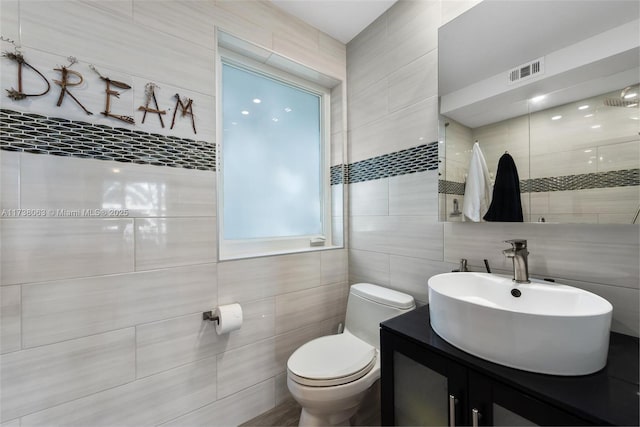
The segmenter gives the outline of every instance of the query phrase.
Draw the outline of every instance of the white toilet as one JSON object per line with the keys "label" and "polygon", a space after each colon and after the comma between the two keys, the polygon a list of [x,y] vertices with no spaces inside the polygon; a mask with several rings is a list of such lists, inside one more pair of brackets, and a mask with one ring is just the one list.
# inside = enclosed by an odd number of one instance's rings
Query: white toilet
{"label": "white toilet", "polygon": [[359,283],[351,286],[348,300],[344,333],[321,337],[304,344],[291,355],[287,364],[287,385],[293,397],[302,407],[299,425],[308,426],[349,425],[349,419],[356,413],[363,398],[368,390],[380,376],[379,337],[379,324],[383,321],[414,309],[416,305],[412,296],[369,283]]}

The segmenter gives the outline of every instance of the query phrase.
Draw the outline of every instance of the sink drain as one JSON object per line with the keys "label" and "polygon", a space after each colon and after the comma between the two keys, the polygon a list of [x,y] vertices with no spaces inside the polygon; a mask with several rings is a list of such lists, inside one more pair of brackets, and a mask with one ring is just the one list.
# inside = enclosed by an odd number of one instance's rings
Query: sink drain
{"label": "sink drain", "polygon": [[511,290],[511,295],[515,297],[520,297],[521,295],[521,291],[517,289],[515,289],[515,288]]}

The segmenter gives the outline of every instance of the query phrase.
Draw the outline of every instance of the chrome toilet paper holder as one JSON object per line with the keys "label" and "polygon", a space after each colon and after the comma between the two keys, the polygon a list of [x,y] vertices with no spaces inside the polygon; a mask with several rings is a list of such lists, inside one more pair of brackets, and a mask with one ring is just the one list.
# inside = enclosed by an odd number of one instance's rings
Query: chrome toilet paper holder
{"label": "chrome toilet paper holder", "polygon": [[214,316],[213,311],[206,311],[208,312],[203,312],[203,317],[202,315],[203,320],[213,321],[214,322],[219,323],[219,318],[218,316]]}

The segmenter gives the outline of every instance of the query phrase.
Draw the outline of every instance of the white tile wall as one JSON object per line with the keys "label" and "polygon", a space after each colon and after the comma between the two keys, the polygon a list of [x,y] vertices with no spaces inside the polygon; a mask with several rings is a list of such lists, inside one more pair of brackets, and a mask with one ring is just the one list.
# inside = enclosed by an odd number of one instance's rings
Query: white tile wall
{"label": "white tile wall", "polygon": [[3,355],[0,364],[2,394],[0,398],[2,408],[1,421],[9,420],[134,380],[135,374],[135,349],[134,328],[121,330],[24,350]]}
{"label": "white tile wall", "polygon": [[431,217],[436,223],[438,204],[438,195],[437,191],[438,171],[426,171],[422,172],[409,174],[389,178],[389,215],[417,215]]}
{"label": "white tile wall", "polygon": [[[388,193],[384,193],[384,184],[369,182],[348,185],[351,195],[349,226],[349,282],[367,281],[410,292],[421,304],[427,302],[426,281],[429,276],[456,268],[460,258],[467,258],[473,270],[484,271],[483,259],[487,258],[495,272],[509,273],[513,268],[501,253],[508,238],[528,238],[530,246],[530,267],[533,275],[549,276],[603,295],[614,304],[613,330],[638,336],[638,249],[640,238],[637,225],[502,224],[434,223],[437,212],[437,175],[426,173],[422,179],[406,176],[388,178]],[[474,5],[477,1],[414,2],[401,0],[347,45],[350,114],[356,103],[367,104],[355,95],[368,93],[368,88],[383,87],[386,81],[389,85],[387,111],[394,111],[397,106],[407,107],[359,127],[349,122],[349,162],[363,160],[410,146],[420,128],[435,141],[438,132],[436,107],[431,98],[432,88],[436,86],[435,33],[440,22],[445,23]],[[447,128],[447,161],[459,154],[457,164],[447,162],[445,179],[463,182],[471,143],[478,138],[490,170],[494,172],[506,141],[510,142],[509,153],[515,158],[521,180],[529,177],[529,124],[527,117],[472,130],[461,127],[454,122]],[[562,201],[552,199],[552,194],[533,193],[522,201],[532,206],[532,219],[542,215],[549,220],[567,213],[563,207],[552,213],[554,202],[580,206],[586,216],[586,206],[607,203],[614,205],[637,204],[637,189],[628,189],[629,193],[616,199],[616,203],[601,194],[586,195],[582,198],[561,196]],[[603,130],[610,145],[599,147],[597,156],[616,158],[628,157],[628,164],[637,166],[637,137],[623,139],[629,122],[619,123],[618,129]],[[585,149],[594,145],[592,135],[573,126],[566,135],[559,135],[546,125],[538,134],[537,156],[554,152],[559,139],[570,139],[574,145],[561,151]],[[566,154],[563,168],[570,162],[572,170],[584,170],[574,155]],[[531,171],[549,166],[545,159],[532,160]],[[621,212],[602,217],[603,221],[623,221]],[[446,214],[452,211],[452,198],[457,197],[462,207],[462,196],[447,197]],[[422,73],[412,74],[412,66],[424,61]],[[610,109],[598,112],[601,116],[616,114]],[[606,170],[606,162],[602,161],[594,170]],[[458,144],[449,144],[450,136],[457,137]],[[417,79],[410,89],[403,89],[413,79]],[[377,92],[372,90],[369,97],[372,101]],[[388,195],[388,212],[383,209]],[[459,219],[446,216],[447,222]]]}
{"label": "white tile wall", "polygon": [[3,257],[0,261],[2,268],[2,284],[12,284],[133,271],[133,219],[56,218],[41,218],[33,219],[21,218],[19,219],[3,219],[0,223],[3,238],[0,245]]}
{"label": "white tile wall", "polygon": [[218,269],[219,302],[223,304],[248,301],[269,297],[288,292],[320,286],[320,254],[316,252],[276,257],[269,257],[223,262],[219,264]]}
{"label": "white tile wall", "polygon": [[222,399],[196,410],[163,425],[169,427],[196,427],[223,426],[238,425],[259,415],[273,408],[275,403],[274,388],[274,379],[269,379],[230,396]]}
{"label": "white tile wall", "polygon": [[188,411],[195,410],[216,399],[216,376],[215,359],[209,358],[120,386],[94,394],[27,416],[22,419],[22,426],[104,426],[154,426],[172,419]]}
{"label": "white tile wall", "polygon": [[139,218],[135,220],[135,254],[136,270],[146,270],[174,266],[215,262],[217,258],[217,226],[215,217],[207,218]]}
{"label": "white tile wall", "polygon": [[243,304],[243,323],[242,328],[225,336],[218,336],[215,331],[215,324],[211,322],[203,322],[201,313],[178,317],[151,323],[142,324],[136,327],[137,358],[136,362],[138,379],[143,377],[191,362],[216,355],[235,348],[270,337],[274,335],[274,300],[272,298]]}
{"label": "white tile wall", "polygon": [[349,189],[350,215],[354,216],[373,215],[389,215],[389,179],[385,178],[350,184]]}
{"label": "white tile wall", "polygon": [[2,151],[0,154],[0,183],[2,186],[2,191],[0,194],[0,209],[16,209],[20,207],[19,181],[20,177],[20,155],[14,152]]}
{"label": "white tile wall", "polygon": [[[55,342],[168,318],[190,313],[206,311],[216,305],[216,263],[115,275],[97,276],[79,279],[22,285],[23,346],[30,347]],[[41,322],[43,317],[48,319],[46,323]]]}
{"label": "white tile wall", "polygon": [[0,288],[0,354],[20,350],[21,346],[21,290],[20,286],[4,286]]}
{"label": "white tile wall", "polygon": [[328,317],[338,317],[343,315],[346,311],[346,307],[347,287],[342,283],[338,284],[318,287],[312,289],[300,291],[279,295],[275,298],[276,316],[276,334],[280,334],[306,326],[312,325],[321,321]]}
{"label": "white tile wall", "polygon": [[44,209],[128,209],[129,217],[150,216],[154,217],[177,216],[212,216],[216,214],[216,176],[214,172],[152,166],[87,159],[69,158],[30,154],[21,154],[21,208]]}
{"label": "white tile wall", "polygon": [[[2,351],[2,421],[14,426],[59,425],[236,425],[274,406],[276,377],[282,379],[289,354],[307,340],[334,331],[344,319],[348,269],[346,249],[217,264],[216,173],[204,171],[1,151],[1,208],[54,209],[128,208],[126,218],[46,217],[1,219],[2,261],[0,346]],[[27,2],[1,1],[2,36],[21,39],[26,58],[50,80],[60,78],[55,65],[65,64],[67,55],[75,55],[80,62],[73,67],[86,81],[71,91],[95,115],[87,116],[68,96],[61,107],[54,106],[60,89],[53,84],[49,95],[18,102],[3,96],[0,101],[3,108],[215,143],[215,26],[338,78],[346,77],[346,46],[265,2],[187,1]],[[245,322],[240,330],[218,337],[212,323],[202,322],[202,312],[221,302],[242,302]],[[346,143],[346,84],[333,89],[332,165],[344,163],[342,144]],[[131,84],[133,88],[112,99],[114,112],[136,117],[135,127],[100,115],[105,103],[104,84],[87,66],[92,63],[105,75]],[[144,87],[148,81],[159,85],[156,95],[161,109],[166,109],[163,130],[156,114],[149,113],[144,124],[138,106],[145,104]],[[194,100],[196,135],[188,118],[177,119],[175,129],[169,129],[176,93]],[[17,64],[3,59],[0,63],[1,87],[17,86]],[[260,355],[268,363],[253,374],[253,366],[261,365],[252,349],[270,342],[271,352]],[[314,319],[296,316],[297,295],[303,298]],[[34,73],[24,72],[25,87],[37,89],[42,83]],[[344,225],[342,203],[334,212],[334,230]],[[276,335],[276,305],[279,313],[281,335]],[[281,388],[278,394],[282,399],[289,393]],[[3,41],[2,50],[13,49]]]}

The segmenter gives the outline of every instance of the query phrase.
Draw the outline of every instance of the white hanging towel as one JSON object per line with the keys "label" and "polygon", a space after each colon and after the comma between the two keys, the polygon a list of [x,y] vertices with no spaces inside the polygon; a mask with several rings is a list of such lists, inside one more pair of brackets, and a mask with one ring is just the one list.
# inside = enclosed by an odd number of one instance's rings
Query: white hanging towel
{"label": "white hanging towel", "polygon": [[480,222],[490,206],[492,194],[492,186],[486,162],[478,143],[473,144],[473,150],[469,165],[467,177],[462,211],[466,219],[475,222]]}

